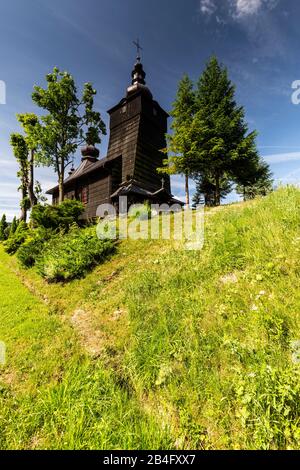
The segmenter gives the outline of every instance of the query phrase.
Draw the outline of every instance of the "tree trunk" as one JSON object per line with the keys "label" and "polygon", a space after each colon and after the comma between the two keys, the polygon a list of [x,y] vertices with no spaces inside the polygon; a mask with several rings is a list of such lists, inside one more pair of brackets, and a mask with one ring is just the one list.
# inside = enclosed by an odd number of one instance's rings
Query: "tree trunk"
{"label": "tree trunk", "polygon": [[59,175],[59,204],[61,204],[64,200],[64,162],[61,166],[60,172]]}
{"label": "tree trunk", "polygon": [[30,165],[29,176],[28,189],[28,193],[30,201],[30,204],[31,208],[37,205],[37,197],[35,196],[34,189],[34,162],[35,154],[34,150],[31,150],[30,157]]}
{"label": "tree trunk", "polygon": [[185,187],[186,201],[186,205],[189,206],[190,204],[189,186],[189,176],[187,173],[185,176]]}
{"label": "tree trunk", "polygon": [[219,173],[216,173],[215,182],[215,187],[216,185],[215,192],[215,204],[216,206],[220,206],[221,201],[220,190],[220,177]]}
{"label": "tree trunk", "polygon": [[22,187],[22,204],[20,218],[20,222],[22,222],[22,221],[26,223],[27,221],[27,189],[25,185],[25,183]]}

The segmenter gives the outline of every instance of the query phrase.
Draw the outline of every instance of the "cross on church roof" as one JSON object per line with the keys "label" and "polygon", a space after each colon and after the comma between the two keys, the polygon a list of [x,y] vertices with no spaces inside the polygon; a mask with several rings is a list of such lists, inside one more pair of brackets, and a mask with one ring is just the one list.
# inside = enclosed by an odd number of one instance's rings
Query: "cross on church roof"
{"label": "cross on church roof", "polygon": [[137,60],[140,60],[141,58],[141,52],[143,49],[140,44],[139,39],[136,40],[138,41],[133,41],[133,44],[136,46],[137,50]]}

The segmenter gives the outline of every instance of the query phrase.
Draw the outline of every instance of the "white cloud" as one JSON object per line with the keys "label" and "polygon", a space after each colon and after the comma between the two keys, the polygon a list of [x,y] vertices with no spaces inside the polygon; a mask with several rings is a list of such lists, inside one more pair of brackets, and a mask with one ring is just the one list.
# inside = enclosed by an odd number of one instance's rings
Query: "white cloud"
{"label": "white cloud", "polygon": [[205,15],[211,15],[215,12],[217,8],[215,2],[215,0],[200,0],[200,12]]}
{"label": "white cloud", "polygon": [[[230,17],[236,20],[243,19],[255,15],[259,13],[263,10],[272,10],[278,4],[279,0],[224,0],[217,2],[217,0],[200,0],[200,12],[204,15],[210,16],[218,10],[222,10]],[[217,16],[220,22],[220,15]]]}
{"label": "white cloud", "polygon": [[280,55],[284,56],[286,47],[286,42],[276,15],[270,14],[280,2],[279,0],[199,0],[199,14],[207,19],[211,21],[215,21],[217,30],[219,30],[220,25],[224,28],[234,25],[244,31],[254,48],[252,52],[256,59],[256,61],[263,57],[271,57]]}
{"label": "white cloud", "polygon": [[291,152],[289,153],[274,154],[272,155],[264,156],[265,161],[270,164],[277,164],[286,162],[299,161],[300,161],[300,152]]}
{"label": "white cloud", "polygon": [[250,15],[257,14],[260,9],[262,6],[262,0],[234,0],[235,8],[237,17],[241,17]]}

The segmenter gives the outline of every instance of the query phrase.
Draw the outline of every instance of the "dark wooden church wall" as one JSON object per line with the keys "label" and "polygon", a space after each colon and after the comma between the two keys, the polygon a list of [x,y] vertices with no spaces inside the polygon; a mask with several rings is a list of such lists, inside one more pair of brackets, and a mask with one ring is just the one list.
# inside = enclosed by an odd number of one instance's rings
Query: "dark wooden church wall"
{"label": "dark wooden church wall", "polygon": [[110,202],[111,186],[111,178],[109,174],[104,175],[100,180],[99,175],[95,174],[88,179],[83,183],[88,187],[88,203],[83,217],[90,218],[95,217],[98,206],[102,204],[108,203]]}
{"label": "dark wooden church wall", "polygon": [[135,116],[134,118],[126,122],[124,122],[111,130],[111,135],[109,145],[109,150],[107,158],[112,159],[122,156],[122,180],[125,181],[128,175],[132,177],[134,170],[134,162],[139,129],[139,116]]}
{"label": "dark wooden church wall", "polygon": [[[162,175],[157,172],[157,168],[163,167],[163,161],[167,156],[160,151],[166,148],[166,140],[165,135],[167,131],[167,116],[155,102],[150,103],[148,102],[144,107],[144,112],[140,120],[139,133],[139,138],[138,142],[135,166],[135,178],[140,181],[146,182],[150,189],[154,191],[160,189],[162,186],[162,177],[165,181],[165,188],[170,190],[170,178],[166,175]],[[154,115],[154,109],[156,113]]]}

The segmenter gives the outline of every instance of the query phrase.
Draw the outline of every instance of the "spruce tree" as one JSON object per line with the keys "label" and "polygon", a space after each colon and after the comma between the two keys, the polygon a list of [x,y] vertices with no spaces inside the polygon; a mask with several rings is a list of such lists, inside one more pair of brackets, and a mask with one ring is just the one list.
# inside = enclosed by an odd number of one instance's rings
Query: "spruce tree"
{"label": "spruce tree", "polygon": [[198,82],[196,93],[196,113],[192,124],[193,144],[191,155],[194,159],[194,170],[199,174],[210,175],[214,185],[214,205],[220,205],[222,194],[222,181],[227,178],[229,180],[238,181],[240,169],[252,164],[250,160],[259,161],[255,143],[256,132],[248,133],[248,127],[245,121],[243,107],[237,105],[235,98],[235,87],[228,78],[227,69],[220,65],[216,57],[212,57]]}
{"label": "spruce tree", "polygon": [[171,127],[172,133],[167,135],[168,146],[165,153],[170,153],[170,158],[164,162],[166,166],[162,169],[159,169],[160,172],[165,172],[171,174],[182,174],[185,178],[185,186],[186,202],[188,206],[190,201],[189,194],[189,178],[192,174],[192,168],[190,158],[192,145],[191,136],[191,130],[194,113],[195,101],[195,96],[193,88],[193,83],[187,75],[184,76],[179,83],[176,98],[173,104],[172,110],[170,114],[173,119]]}
{"label": "spruce tree", "polygon": [[0,241],[3,241],[7,239],[7,232],[8,224],[6,219],[6,215],[4,213],[3,215],[0,222]]}
{"label": "spruce tree", "polygon": [[[214,179],[207,175],[200,175],[195,178],[196,184],[196,189],[195,193],[193,197],[193,205],[195,206],[201,203],[204,197],[205,205],[210,207],[215,205],[215,196],[216,188],[215,184]],[[220,180],[220,195],[221,199],[225,198],[232,190],[232,184],[226,176]]]}
{"label": "spruce tree", "polygon": [[16,217],[14,217],[12,223],[10,227],[10,236],[12,236],[15,232],[17,228],[17,221]]}
{"label": "spruce tree", "polygon": [[260,159],[253,167],[248,167],[246,172],[240,174],[236,190],[239,194],[243,196],[244,201],[251,199],[253,199],[257,196],[265,196],[273,190],[273,176],[267,163]]}

